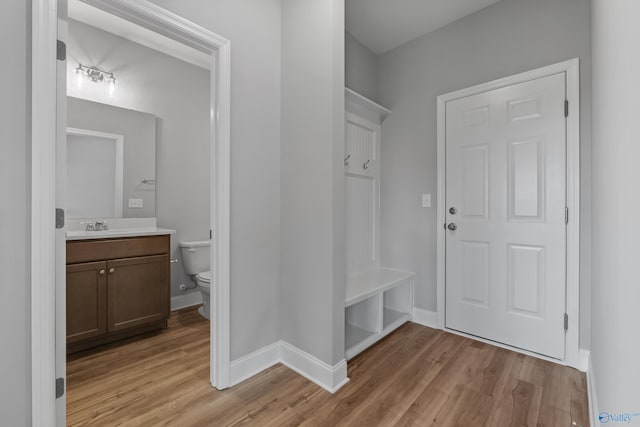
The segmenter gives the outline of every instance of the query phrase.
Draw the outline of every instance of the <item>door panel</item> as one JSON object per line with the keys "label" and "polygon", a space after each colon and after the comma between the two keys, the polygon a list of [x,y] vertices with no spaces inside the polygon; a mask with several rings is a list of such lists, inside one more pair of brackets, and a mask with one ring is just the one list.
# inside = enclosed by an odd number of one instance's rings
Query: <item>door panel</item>
{"label": "door panel", "polygon": [[67,266],[66,306],[67,344],[79,341],[84,339],[98,336],[106,333],[106,311],[107,293],[106,262],[91,262],[93,263],[73,264]]}
{"label": "door panel", "polygon": [[461,292],[460,301],[465,303],[470,304],[484,308],[488,308],[489,300],[488,296],[489,292],[489,242],[480,242],[460,241],[460,258],[461,264],[467,267],[460,271],[460,278]]}
{"label": "door panel", "polygon": [[509,245],[508,264],[509,273],[508,284],[509,304],[508,308],[510,313],[532,316],[544,319],[544,285],[545,269],[544,265],[545,251],[544,247],[513,245]]}
{"label": "door panel", "polygon": [[560,359],[564,359],[564,336],[566,245],[565,208],[566,204],[566,124],[564,115],[565,73],[555,75],[451,101],[446,104],[446,223],[456,223],[457,229],[446,231],[446,327]]}
{"label": "door panel", "polygon": [[479,145],[474,145],[460,148],[460,155],[462,163],[460,183],[461,197],[461,204],[460,209],[463,216],[468,219],[473,218],[486,220],[488,216],[488,202],[489,190],[488,173],[489,169],[488,160],[488,145],[483,144]]}
{"label": "door panel", "polygon": [[512,221],[517,220],[525,220],[529,221],[536,220],[544,221],[545,184],[544,179],[544,172],[545,156],[543,143],[539,139],[535,138],[530,140],[509,142],[508,149],[509,153],[508,162],[509,181],[508,186],[509,219]]}
{"label": "door panel", "polygon": [[169,315],[169,286],[168,255],[163,255],[116,260],[107,262],[108,276],[108,310],[107,325],[108,333],[167,319]]}

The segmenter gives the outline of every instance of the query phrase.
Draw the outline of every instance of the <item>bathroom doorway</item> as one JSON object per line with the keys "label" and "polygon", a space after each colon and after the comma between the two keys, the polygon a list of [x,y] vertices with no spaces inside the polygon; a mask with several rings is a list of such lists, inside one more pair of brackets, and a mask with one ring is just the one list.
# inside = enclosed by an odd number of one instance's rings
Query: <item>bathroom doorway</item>
{"label": "bathroom doorway", "polygon": [[[200,221],[206,221],[206,229],[173,240],[165,253],[149,247],[149,264],[136,253],[129,257],[151,274],[160,274],[164,260],[179,260],[179,240],[211,239],[211,313],[209,349],[210,384],[221,390],[228,386],[229,356],[229,310],[230,170],[230,105],[229,41],[146,1],[58,0],[58,9],[34,6],[34,18],[44,23],[35,31],[43,42],[40,47],[34,42],[34,68],[39,61],[53,69],[47,61],[47,47],[58,38],[57,82],[44,79],[40,83],[43,90],[34,95],[34,102],[56,106],[54,123],[45,108],[33,114],[34,123],[42,113],[41,135],[34,135],[33,155],[42,165],[33,177],[34,201],[41,209],[34,209],[34,223],[41,223],[41,232],[54,225],[43,213],[48,212],[47,205],[58,209],[55,237],[50,246],[41,241],[34,244],[33,275],[44,280],[34,280],[32,292],[33,305],[42,308],[33,311],[33,419],[53,419],[54,413],[58,426],[65,423],[65,390],[67,338],[67,234],[127,232],[124,223],[130,219],[144,228],[160,228],[155,208],[163,203],[160,190],[157,201],[155,187],[163,184],[176,194],[194,194],[193,186],[201,185],[208,193],[199,207],[196,200],[176,203],[183,209],[197,209]],[[136,80],[129,64],[121,59],[107,66],[109,57],[126,50],[123,45],[107,47],[100,53],[70,49],[70,38],[74,32],[83,43],[91,38],[91,32],[106,31],[95,21],[92,25],[74,20],[80,8],[88,20],[108,16],[120,33],[93,37],[102,43],[110,36],[124,44],[142,33],[155,34],[151,41],[135,40],[145,49],[176,57],[183,62],[189,62],[189,58],[179,56],[189,50],[197,53],[190,59],[207,68],[207,87],[201,90],[200,114],[205,120],[204,150],[198,153],[199,164],[181,165],[168,173],[157,175],[152,167],[170,158],[186,161],[184,155],[198,148],[185,144],[171,152],[152,152],[148,143],[135,144],[131,142],[152,140],[149,134],[158,132],[164,144],[171,138],[162,118],[150,108],[139,107],[131,84],[146,85],[151,79]],[[122,125],[127,114],[141,117],[147,126],[137,125],[144,136],[124,137],[124,160],[112,172],[116,190],[123,192],[122,215],[96,218],[90,229],[82,214],[69,219],[67,181],[67,149],[68,105],[81,113],[90,109],[99,113],[84,118],[86,125],[72,127],[86,131],[101,131],[97,118],[114,115],[112,122]],[[97,321],[91,333],[99,334],[102,330],[143,326],[139,321],[153,322],[156,327],[162,322],[162,305],[169,295],[155,297],[156,306],[132,320],[121,317],[142,311],[130,307],[114,312],[107,305],[117,292],[113,291],[106,298],[106,305],[95,311],[106,311],[106,324]],[[117,264],[112,260],[106,260],[104,265],[95,266],[95,287],[87,295],[99,299],[94,292],[104,292],[98,282],[122,280],[132,280],[132,264]],[[197,289],[194,293],[172,293],[174,305],[179,307],[199,302]],[[85,90],[85,96],[67,100],[67,82],[72,71],[76,78],[74,91]],[[171,275],[172,288],[195,288],[196,284],[185,279],[176,284],[176,274]],[[192,128],[185,127],[182,141],[201,140],[202,133],[194,136]],[[184,188],[174,180],[175,174],[182,174],[194,180]],[[74,165],[75,172],[92,172],[91,165]],[[103,101],[116,98],[122,102],[119,107]],[[57,380],[54,394],[49,382],[54,375]],[[183,270],[182,264],[171,264],[173,272]],[[48,329],[56,338],[54,343],[46,339]],[[148,287],[139,286],[138,292],[147,296]],[[167,71],[155,63],[157,75]],[[55,293],[46,290],[54,288],[54,277],[48,273],[55,270]],[[176,75],[175,79],[190,79],[189,75]],[[154,61],[150,53],[139,58]],[[55,138],[55,148],[45,143]],[[102,150],[109,153],[111,148],[103,144]],[[139,28],[131,36],[132,25]],[[153,107],[156,100],[145,100]],[[44,233],[34,232],[38,239]],[[123,132],[108,132],[122,136]],[[168,90],[176,88],[169,83]]]}

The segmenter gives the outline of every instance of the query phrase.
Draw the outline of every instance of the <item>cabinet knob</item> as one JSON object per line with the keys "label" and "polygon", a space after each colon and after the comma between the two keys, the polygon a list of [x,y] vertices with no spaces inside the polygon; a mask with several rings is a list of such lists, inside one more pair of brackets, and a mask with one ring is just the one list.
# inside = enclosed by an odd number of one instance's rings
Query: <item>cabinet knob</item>
{"label": "cabinet knob", "polygon": [[110,274],[112,274],[116,271],[115,270],[114,268],[110,268],[109,271]]}
{"label": "cabinet knob", "polygon": [[105,275],[105,271],[106,270],[103,269],[99,270],[99,275]]}

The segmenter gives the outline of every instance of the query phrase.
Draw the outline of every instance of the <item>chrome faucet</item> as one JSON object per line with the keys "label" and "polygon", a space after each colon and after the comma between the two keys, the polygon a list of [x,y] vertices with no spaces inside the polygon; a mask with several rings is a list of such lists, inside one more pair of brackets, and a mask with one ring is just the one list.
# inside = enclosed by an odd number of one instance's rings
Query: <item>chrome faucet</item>
{"label": "chrome faucet", "polygon": [[98,220],[97,222],[96,220],[94,227],[95,231],[104,231],[109,230],[107,221],[102,220]]}
{"label": "chrome faucet", "polygon": [[95,231],[94,224],[93,222],[81,222],[81,225],[85,225],[85,231]]}

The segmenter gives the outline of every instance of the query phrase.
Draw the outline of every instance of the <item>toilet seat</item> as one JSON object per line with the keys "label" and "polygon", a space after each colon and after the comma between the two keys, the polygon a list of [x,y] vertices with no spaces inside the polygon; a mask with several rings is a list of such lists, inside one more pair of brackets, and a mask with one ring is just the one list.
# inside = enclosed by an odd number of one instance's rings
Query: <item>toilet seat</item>
{"label": "toilet seat", "polygon": [[197,274],[196,277],[197,282],[199,286],[206,288],[210,288],[211,276],[211,272],[209,271],[205,271],[207,272],[202,272]]}

